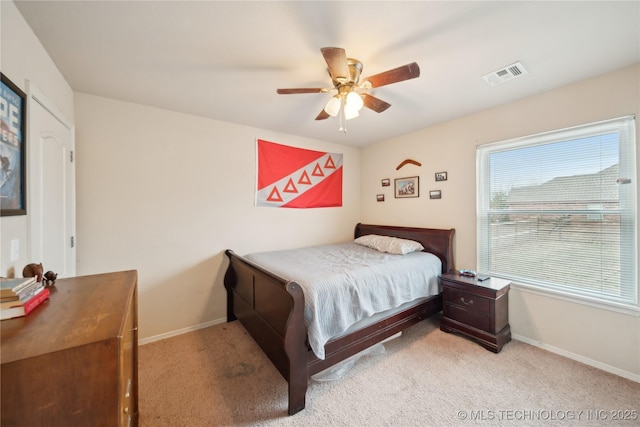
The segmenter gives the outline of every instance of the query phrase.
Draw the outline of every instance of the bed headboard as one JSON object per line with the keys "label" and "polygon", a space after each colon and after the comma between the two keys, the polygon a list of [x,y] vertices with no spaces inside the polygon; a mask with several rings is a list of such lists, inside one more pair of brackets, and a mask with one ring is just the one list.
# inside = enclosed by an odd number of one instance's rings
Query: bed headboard
{"label": "bed headboard", "polygon": [[373,234],[389,236],[412,240],[420,242],[424,247],[426,252],[432,253],[438,256],[442,262],[442,272],[444,273],[455,269],[453,254],[453,237],[455,233],[455,229],[437,229],[410,227],[393,226],[383,225],[374,225],[358,223],[355,228],[354,238],[369,234]]}

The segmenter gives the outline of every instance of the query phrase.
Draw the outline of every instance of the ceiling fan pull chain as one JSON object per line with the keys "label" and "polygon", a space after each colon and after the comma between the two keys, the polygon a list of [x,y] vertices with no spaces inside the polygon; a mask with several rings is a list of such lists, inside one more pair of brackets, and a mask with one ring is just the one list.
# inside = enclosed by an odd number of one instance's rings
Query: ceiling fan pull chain
{"label": "ceiling fan pull chain", "polygon": [[341,96],[340,102],[339,119],[339,131],[341,131],[345,133],[347,133],[346,124],[346,119],[345,106],[346,98],[345,96]]}

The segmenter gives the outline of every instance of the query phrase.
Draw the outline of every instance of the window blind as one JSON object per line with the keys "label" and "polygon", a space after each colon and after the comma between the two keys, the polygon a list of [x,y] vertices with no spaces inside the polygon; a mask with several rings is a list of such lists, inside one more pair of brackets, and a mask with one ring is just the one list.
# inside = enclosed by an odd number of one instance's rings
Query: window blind
{"label": "window blind", "polygon": [[636,207],[635,120],[633,116],[616,119],[479,146],[477,150],[477,189],[478,271],[509,279],[516,282],[573,295],[628,305],[638,305]]}

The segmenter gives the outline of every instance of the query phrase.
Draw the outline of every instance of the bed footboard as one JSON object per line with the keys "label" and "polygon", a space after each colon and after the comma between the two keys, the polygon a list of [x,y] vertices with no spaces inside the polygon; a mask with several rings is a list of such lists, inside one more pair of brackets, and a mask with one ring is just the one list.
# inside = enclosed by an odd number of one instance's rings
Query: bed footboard
{"label": "bed footboard", "polygon": [[307,331],[304,320],[304,300],[303,291],[297,283],[281,278],[227,249],[225,253],[229,259],[230,263],[225,275],[224,282],[227,293],[227,321],[239,320],[287,381],[289,385],[289,403],[288,412],[291,416],[304,408],[308,381],[307,363],[308,351],[306,344]]}

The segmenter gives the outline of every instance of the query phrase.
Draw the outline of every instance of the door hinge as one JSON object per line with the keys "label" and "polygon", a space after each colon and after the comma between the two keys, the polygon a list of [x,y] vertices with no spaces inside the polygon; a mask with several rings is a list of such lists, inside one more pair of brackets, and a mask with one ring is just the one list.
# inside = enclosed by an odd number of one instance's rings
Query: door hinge
{"label": "door hinge", "polygon": [[71,236],[70,239],[70,247],[73,248],[75,247],[75,240],[74,236]]}
{"label": "door hinge", "polygon": [[70,162],[73,162],[74,160],[74,151],[70,151]]}

